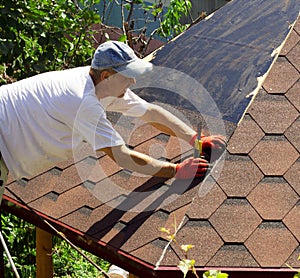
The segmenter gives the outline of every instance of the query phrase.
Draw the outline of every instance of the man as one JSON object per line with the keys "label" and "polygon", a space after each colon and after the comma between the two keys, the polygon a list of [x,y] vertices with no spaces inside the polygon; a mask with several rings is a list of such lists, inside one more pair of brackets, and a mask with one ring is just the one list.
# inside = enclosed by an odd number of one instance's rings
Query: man
{"label": "man", "polygon": [[[167,134],[175,135],[192,144],[197,136],[196,132],[170,113],[159,106],[148,103],[132,92],[129,87],[136,82],[135,77],[146,73],[152,69],[152,64],[138,58],[130,47],[123,43],[115,41],[110,41],[100,45],[95,52],[92,62],[91,67],[82,67],[61,71],[44,73],[8,85],[0,86],[0,143],[2,171],[1,175],[2,185],[6,180],[7,172],[6,167],[16,179],[33,176],[53,166],[57,163],[72,157],[74,149],[78,148],[83,142],[88,142],[94,149],[103,151],[122,167],[145,174],[169,178],[187,179],[204,176],[209,166],[208,161],[200,158],[190,158],[178,164],[160,161],[126,147],[125,143],[121,137],[106,118],[106,111],[117,111],[129,116],[139,117],[146,122],[152,124]],[[225,145],[224,140],[218,136],[203,137],[203,147],[208,160],[210,151],[214,148],[220,154],[224,149]]]}

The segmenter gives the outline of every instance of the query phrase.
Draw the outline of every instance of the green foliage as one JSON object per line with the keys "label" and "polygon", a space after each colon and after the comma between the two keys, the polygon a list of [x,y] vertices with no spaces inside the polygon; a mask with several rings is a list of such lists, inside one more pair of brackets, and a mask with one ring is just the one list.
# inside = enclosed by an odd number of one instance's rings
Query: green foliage
{"label": "green foliage", "polygon": [[195,261],[194,260],[184,259],[182,261],[181,259],[178,265],[179,270],[180,269],[184,276],[183,277],[185,278],[187,274],[190,270],[194,268]]}
{"label": "green foliage", "polygon": [[[165,39],[169,39],[185,30],[189,25],[179,23],[182,16],[187,15],[191,7],[191,2],[187,0],[171,0],[167,13],[163,13],[164,1],[158,0],[151,4],[142,0],[122,1],[102,0],[29,0],[24,1],[14,0],[9,1],[0,0],[0,84],[7,83],[43,72],[90,64],[94,49],[92,44],[94,40],[92,26],[100,21],[100,15],[94,8],[96,4],[102,1],[107,5],[120,5],[123,24],[123,32],[120,36],[120,41],[127,41],[132,48],[138,42],[140,46],[139,52],[142,57],[155,33]],[[133,9],[141,9],[145,17],[143,28],[134,28],[141,24],[141,18],[133,18]],[[147,29],[154,21],[160,24],[147,39],[145,35]],[[107,9],[102,18],[104,22],[109,19],[111,10]],[[129,16],[125,18],[124,13],[126,9]],[[110,39],[106,32],[106,39]]]}
{"label": "green foliage", "polygon": [[[103,23],[108,22],[111,15],[112,8],[117,6],[120,13],[119,16],[122,22],[122,28],[118,31],[122,33],[118,35],[122,41],[125,39],[131,47],[136,49],[140,56],[144,56],[149,43],[154,38],[164,41],[168,41],[185,30],[190,24],[184,24],[181,22],[183,17],[189,15],[189,22],[193,22],[190,13],[192,6],[190,0],[171,0],[168,7],[165,0],[146,1],[140,0],[127,0],[125,1],[103,0],[102,21]],[[108,32],[105,32],[104,37],[109,38]]]}
{"label": "green foliage", "polygon": [[[2,225],[2,232],[11,255],[21,277],[33,277],[32,275],[35,271],[35,259],[36,255],[35,246],[35,230],[34,226],[29,224],[13,215],[2,211],[1,217]],[[4,254],[5,266],[5,278],[11,278],[15,277],[8,260],[6,254]]]}
{"label": "green foliage", "polygon": [[[2,232],[14,262],[21,277],[36,277],[36,269],[35,265],[36,259],[36,249],[35,227],[11,214],[4,211],[3,210],[1,215],[2,225]],[[96,277],[102,277],[100,272],[80,254],[62,239],[55,236],[53,238],[53,255],[54,277],[64,278],[69,277],[87,278]],[[100,258],[89,253],[81,250],[83,252],[95,263],[103,269],[103,270],[108,271],[109,263]],[[4,254],[5,266],[5,278],[13,278],[15,277],[8,260],[6,254]]]}
{"label": "green foliage", "polygon": [[[82,278],[101,277],[100,274],[101,274],[98,270],[67,243],[63,240],[55,236],[54,240],[54,244],[55,244],[53,256],[54,272],[54,277],[60,277],[58,278],[69,277],[78,277]],[[82,251],[86,255],[94,262],[104,270],[107,272],[110,265],[109,263],[98,257],[90,254],[86,252]]]}
{"label": "green foliage", "polygon": [[228,274],[224,273],[220,272],[222,271],[216,270],[208,270],[210,271],[206,271],[203,275],[203,278],[227,278],[228,276]]}
{"label": "green foliage", "polygon": [[28,0],[24,1],[14,0],[8,1],[4,0],[0,0],[0,30],[1,34],[0,45],[0,75],[2,83],[6,81],[6,75],[14,79],[19,79],[45,71],[54,70],[80,65],[86,64],[91,57],[94,50],[91,44],[91,33],[90,28],[92,24],[99,22],[100,17],[91,9],[98,0],[83,1],[61,0]]}
{"label": "green foliage", "polygon": [[180,20],[183,15],[187,16],[189,12],[192,7],[191,2],[188,0],[171,0],[170,5],[166,14],[163,18],[160,28],[158,30],[158,34],[163,37],[167,38],[171,36],[172,37],[174,37],[178,35],[184,31],[190,25],[188,24],[182,24],[181,25]]}

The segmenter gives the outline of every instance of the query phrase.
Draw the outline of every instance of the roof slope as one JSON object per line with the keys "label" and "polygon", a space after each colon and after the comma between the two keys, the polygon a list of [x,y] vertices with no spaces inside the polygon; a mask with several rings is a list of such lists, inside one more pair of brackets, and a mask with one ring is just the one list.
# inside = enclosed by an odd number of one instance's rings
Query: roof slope
{"label": "roof slope", "polygon": [[[224,91],[244,92],[244,96],[233,102],[238,103],[229,118],[225,117],[225,128],[232,132],[224,159],[217,163],[208,177],[202,182],[196,180],[191,183],[147,177],[121,169],[102,153],[92,154],[88,148],[79,152],[74,161],[68,161],[30,180],[10,181],[8,188],[14,192],[41,216],[52,223],[75,243],[99,256],[123,267],[136,275],[148,277],[183,277],[176,266],[182,255],[176,244],[169,245],[164,233],[158,231],[162,227],[172,229],[175,222],[179,228],[176,237],[179,244],[194,244],[188,256],[195,259],[198,270],[209,268],[221,268],[231,273],[230,277],[245,277],[251,277],[267,277],[267,272],[279,271],[281,278],[286,270],[285,262],[300,268],[299,256],[300,228],[299,224],[300,206],[299,199],[300,143],[300,63],[299,59],[300,37],[300,23],[298,19],[284,46],[261,87],[257,83],[257,74],[251,65],[257,65],[255,57],[263,48],[246,47],[246,52],[256,49],[249,57],[250,61],[242,66],[249,75],[243,82],[225,80]],[[111,114],[112,120],[128,141],[130,147],[148,153],[157,158],[177,161],[191,153],[189,146],[142,123],[121,118]],[[282,43],[286,37],[289,25],[286,19],[290,17],[289,10],[297,1],[231,1],[231,9],[238,13],[234,5],[258,2],[246,7],[248,11],[262,5],[262,19],[271,14],[282,15],[285,27],[278,31],[279,40],[274,43],[273,35],[264,34],[264,39],[269,42],[262,57],[260,69],[266,67],[262,73],[266,73],[274,58],[270,59],[270,53]],[[202,23],[194,27],[170,44],[169,58],[164,60],[162,55],[167,47],[157,53],[154,63],[161,59],[162,65],[166,66],[166,61],[171,61],[177,70],[183,59],[176,51],[185,49],[185,44],[180,42],[194,36],[200,43],[204,39],[196,34],[208,23]],[[40,219],[24,206],[20,200],[6,190],[2,207],[31,222],[47,229]],[[260,89],[252,103],[244,98],[258,86]],[[198,57],[191,71],[196,73],[200,69]],[[185,108],[181,112],[193,117],[196,113]],[[227,9],[227,5],[219,11],[227,18]],[[201,82],[215,90],[212,81]],[[237,66],[246,59],[237,59],[233,66]],[[210,76],[213,69],[218,70],[217,64],[210,68]],[[216,23],[220,15],[210,19]],[[222,116],[225,109],[225,104],[220,109]],[[215,97],[217,105],[222,101]],[[222,68],[225,75],[228,68]],[[240,71],[231,73],[240,75]],[[264,272],[261,276],[256,271]],[[230,124],[228,118],[234,119]],[[240,13],[245,16],[245,10]],[[223,88],[217,83],[217,88]]]}

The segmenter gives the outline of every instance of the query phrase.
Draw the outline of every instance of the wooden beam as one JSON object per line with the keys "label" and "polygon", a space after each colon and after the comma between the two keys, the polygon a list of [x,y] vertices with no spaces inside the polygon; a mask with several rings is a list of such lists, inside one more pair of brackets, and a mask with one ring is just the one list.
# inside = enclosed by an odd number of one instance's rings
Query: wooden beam
{"label": "wooden beam", "polygon": [[37,227],[36,228],[36,278],[52,278],[53,276],[53,270],[52,251],[52,235],[49,233]]}

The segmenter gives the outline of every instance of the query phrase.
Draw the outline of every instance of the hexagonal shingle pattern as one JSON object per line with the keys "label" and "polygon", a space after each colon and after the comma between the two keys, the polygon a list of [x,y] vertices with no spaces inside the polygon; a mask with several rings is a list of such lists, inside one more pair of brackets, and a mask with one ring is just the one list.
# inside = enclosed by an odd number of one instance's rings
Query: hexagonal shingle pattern
{"label": "hexagonal shingle pattern", "polygon": [[253,117],[256,122],[262,129],[265,133],[270,134],[283,134],[286,129],[293,123],[298,116],[298,112],[292,104],[287,100],[285,96],[277,95],[271,95],[267,94],[261,90],[256,98],[248,110],[248,113]]}
{"label": "hexagonal shingle pattern", "polygon": [[227,150],[232,154],[248,154],[264,135],[264,133],[254,120],[247,114],[245,116],[234,132],[229,141],[228,144]]}
{"label": "hexagonal shingle pattern", "polygon": [[291,167],[286,173],[284,176],[284,177],[291,186],[298,194],[300,197],[300,185],[299,181],[300,165],[300,160],[298,159]]}
{"label": "hexagonal shingle pattern", "polygon": [[[299,41],[292,50],[287,54],[287,58],[292,62],[294,66],[298,71],[299,73],[300,69],[300,54],[299,56],[300,50],[300,46]],[[294,81],[294,72],[291,72],[289,76],[288,76],[292,82],[293,79]]]}
{"label": "hexagonal shingle pattern", "polygon": [[300,240],[300,223],[299,219],[300,211],[300,203],[298,200],[298,203],[293,208],[287,215],[284,219],[283,221],[285,224],[294,235],[297,239],[299,242]]}
{"label": "hexagonal shingle pattern", "polygon": [[261,224],[251,235],[246,241],[245,245],[250,252],[259,264],[263,267],[275,267],[282,266],[289,257],[293,252],[298,245],[298,242],[288,229],[280,222],[267,222]]}
{"label": "hexagonal shingle pattern", "polygon": [[269,136],[265,136],[256,146],[249,154],[251,158],[261,170],[265,175],[272,176],[281,176],[285,174],[285,173],[298,158],[299,154],[295,148],[283,137]]}
{"label": "hexagonal shingle pattern", "polygon": [[187,216],[191,219],[208,219],[211,215],[223,202],[226,198],[226,195],[212,177],[208,177],[208,179],[203,182],[200,186],[198,191],[192,203],[190,208],[187,212]]}
{"label": "hexagonal shingle pattern", "polygon": [[299,197],[293,189],[286,183],[284,179],[280,178],[266,178],[257,185],[247,198],[251,204],[257,211],[264,220],[281,220],[292,208],[298,201]]}
{"label": "hexagonal shingle pattern", "polygon": [[[271,69],[270,73],[269,74],[264,82],[263,86],[266,91],[271,94],[282,94],[286,92],[298,79],[299,78],[299,74],[293,65],[288,61],[286,57],[279,57],[276,61],[276,62]],[[297,52],[299,55],[299,47],[296,45],[291,51],[289,54],[293,59]]]}
{"label": "hexagonal shingle pattern", "polygon": [[286,130],[285,135],[286,137],[300,153],[300,117]]}
{"label": "hexagonal shingle pattern", "polygon": [[244,245],[240,244],[227,244],[222,246],[208,264],[209,267],[238,267],[242,265],[246,267],[259,267],[258,263],[255,260],[248,250],[246,249]]}
{"label": "hexagonal shingle pattern", "polygon": [[300,37],[296,30],[294,29],[293,29],[290,35],[288,40],[287,41],[284,45],[283,49],[281,50],[280,55],[282,55],[286,56],[297,44],[300,39]]}
{"label": "hexagonal shingle pattern", "polygon": [[[193,239],[200,239],[195,246],[195,247],[189,250],[189,258],[197,258],[197,265],[206,265],[208,262],[223,244],[222,240],[215,230],[208,221],[197,221],[191,220],[186,223],[179,231],[176,236],[176,240],[181,244],[189,244],[195,240]],[[181,256],[182,252],[177,245],[173,246],[173,247],[179,256]],[[210,243],[208,250],[207,246],[208,241]]]}
{"label": "hexagonal shingle pattern", "polygon": [[[249,193],[257,184],[263,177],[263,175],[261,171],[249,157],[231,155],[226,159],[222,170],[219,177],[217,178],[217,182],[227,195],[231,197],[246,197]],[[214,177],[214,170],[212,174]]]}
{"label": "hexagonal shingle pattern", "polygon": [[300,111],[300,93],[299,95],[300,87],[300,80],[298,80],[290,89],[285,95],[294,106]]}
{"label": "hexagonal shingle pattern", "polygon": [[261,219],[257,213],[245,199],[227,199],[210,218],[209,220],[213,226],[223,239],[226,242],[232,243],[235,242],[239,242],[241,243],[245,241],[257,226],[261,223]]}

